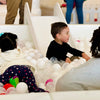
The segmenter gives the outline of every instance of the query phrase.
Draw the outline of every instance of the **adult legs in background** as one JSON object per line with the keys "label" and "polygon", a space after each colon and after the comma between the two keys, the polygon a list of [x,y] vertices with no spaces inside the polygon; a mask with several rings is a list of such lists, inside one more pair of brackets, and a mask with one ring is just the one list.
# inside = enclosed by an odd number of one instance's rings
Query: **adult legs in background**
{"label": "adult legs in background", "polygon": [[75,0],[77,13],[78,18],[78,22],[79,24],[83,24],[83,0]]}
{"label": "adult legs in background", "polygon": [[24,8],[25,2],[28,2],[30,10],[31,10],[32,0],[7,0],[7,12],[5,24],[14,24],[14,23],[17,13],[19,7],[19,14],[20,16],[19,23],[22,24],[24,23]]}
{"label": "adult legs in background", "polygon": [[66,18],[67,23],[69,24],[71,20],[71,12],[72,14],[74,0],[66,0],[67,5]]}
{"label": "adult legs in background", "polygon": [[26,2],[28,2],[30,10],[31,10],[32,2],[32,0],[21,0],[21,2],[19,6],[19,16],[20,14],[19,24],[23,24],[24,22],[24,7]]}
{"label": "adult legs in background", "polygon": [[19,6],[19,5],[21,1],[22,0],[7,0],[7,12],[6,17],[5,24],[13,24],[15,20]]}

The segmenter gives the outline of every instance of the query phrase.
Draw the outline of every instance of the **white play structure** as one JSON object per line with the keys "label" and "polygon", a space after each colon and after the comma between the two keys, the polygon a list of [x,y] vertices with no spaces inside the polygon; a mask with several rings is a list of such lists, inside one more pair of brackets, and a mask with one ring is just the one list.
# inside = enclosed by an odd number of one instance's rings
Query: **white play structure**
{"label": "white play structure", "polygon": [[[84,18],[84,24],[99,24],[100,22],[100,7],[90,8],[92,7],[85,7],[83,8]],[[72,24],[77,24],[78,23],[76,11],[76,9],[75,7],[72,13],[71,25]]]}
{"label": "white play structure", "polygon": [[[25,5],[25,25],[0,25],[0,32],[12,32],[17,34],[19,39],[23,41],[24,42],[28,41],[32,42],[34,48],[38,50],[45,56],[47,48],[51,40],[53,39],[50,33],[50,31],[51,23],[60,21],[65,22],[66,22],[64,16],[60,7],[58,2],[54,8],[54,15],[52,16],[32,16],[32,15],[29,10],[28,4]],[[62,92],[44,93],[36,93],[22,94],[4,95],[0,95],[0,99],[3,100],[22,100],[20,99],[28,100],[26,99],[33,100],[33,99],[40,100],[75,100],[75,99],[82,100],[92,100],[97,99],[95,100],[100,100],[100,91],[76,91],[78,92],[74,91],[68,92],[69,91],[63,92],[62,90]],[[93,32],[93,30],[99,27],[99,23],[98,25],[69,25],[71,38],[69,42],[72,46],[74,46],[79,49],[83,49],[85,52],[89,54],[89,52],[90,44],[88,44]],[[81,42],[76,42],[79,41]]]}
{"label": "white play structure", "polygon": [[98,0],[93,0],[93,2],[90,1],[92,0],[86,0],[84,3],[83,7],[84,19],[84,23],[87,24],[99,24],[100,22],[100,1]]}

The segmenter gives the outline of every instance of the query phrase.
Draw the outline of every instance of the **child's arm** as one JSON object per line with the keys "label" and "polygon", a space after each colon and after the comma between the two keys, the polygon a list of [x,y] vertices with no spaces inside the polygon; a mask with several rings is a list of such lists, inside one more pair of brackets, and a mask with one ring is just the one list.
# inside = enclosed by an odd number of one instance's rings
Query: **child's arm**
{"label": "child's arm", "polygon": [[73,48],[69,45],[67,43],[67,48],[69,53],[73,54],[75,56],[79,56],[84,58],[84,60],[85,58],[87,62],[90,58],[88,55],[81,51],[77,49]]}
{"label": "child's arm", "polygon": [[71,62],[70,58],[67,57],[65,61],[67,63],[71,63]]}
{"label": "child's arm", "polygon": [[85,59],[86,59],[87,62],[90,58],[86,53],[82,53],[82,57]]}

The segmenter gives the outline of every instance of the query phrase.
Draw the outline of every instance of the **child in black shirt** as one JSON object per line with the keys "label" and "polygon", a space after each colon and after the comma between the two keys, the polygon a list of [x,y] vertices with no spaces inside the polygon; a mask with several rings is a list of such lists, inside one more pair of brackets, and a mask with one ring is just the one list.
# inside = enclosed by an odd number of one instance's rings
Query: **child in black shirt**
{"label": "child in black shirt", "polygon": [[85,54],[85,53],[81,51],[71,47],[67,42],[68,42],[70,34],[69,36],[69,29],[67,25],[65,23],[61,22],[55,22],[57,23],[53,23],[51,27],[51,33],[54,39],[53,42],[52,40],[48,48],[46,56],[50,59],[52,57],[58,58],[56,59],[60,61],[61,60],[65,61],[69,63],[71,62],[70,58],[67,56],[66,56],[68,52],[74,55],[74,56],[78,56],[83,57],[87,61],[91,58],[89,57]]}

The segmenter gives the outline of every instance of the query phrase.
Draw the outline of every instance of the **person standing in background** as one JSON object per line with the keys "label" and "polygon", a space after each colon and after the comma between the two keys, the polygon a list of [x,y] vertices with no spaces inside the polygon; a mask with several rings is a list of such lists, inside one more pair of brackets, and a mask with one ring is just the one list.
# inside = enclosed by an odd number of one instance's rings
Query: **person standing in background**
{"label": "person standing in background", "polygon": [[20,14],[19,24],[23,24],[24,22],[24,6],[26,2],[28,2],[30,10],[31,10],[32,2],[32,0],[8,0],[6,1],[7,3],[7,12],[5,24],[14,24],[15,19],[17,15],[18,7],[19,9],[19,16]]}
{"label": "person standing in background", "polygon": [[66,20],[69,25],[71,20],[71,15],[73,8],[74,3],[75,3],[77,12],[78,19],[78,23],[81,24],[83,24],[83,4],[84,0],[64,0],[67,4],[66,8],[67,6],[66,16]]}

